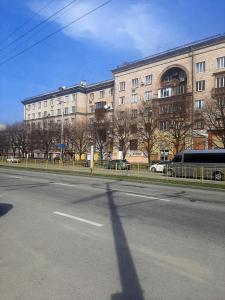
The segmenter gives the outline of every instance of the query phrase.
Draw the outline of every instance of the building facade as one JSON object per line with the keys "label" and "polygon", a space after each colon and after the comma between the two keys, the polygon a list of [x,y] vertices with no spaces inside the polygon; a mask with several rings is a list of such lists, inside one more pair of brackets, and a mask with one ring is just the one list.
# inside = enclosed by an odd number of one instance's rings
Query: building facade
{"label": "building facade", "polygon": [[[130,111],[134,116],[139,114],[141,107],[149,106],[156,121],[159,135],[171,128],[171,121],[181,116],[189,126],[189,138],[184,143],[184,148],[204,149],[212,146],[213,134],[207,130],[202,111],[207,103],[213,98],[225,99],[225,35],[220,35],[180,47],[133,62],[124,64],[112,70],[113,79],[95,84],[88,85],[84,82],[78,85],[26,99],[22,102],[24,106],[24,120],[32,126],[43,126],[46,119],[50,122],[62,123],[62,115],[65,123],[75,123],[81,120],[88,123],[92,122],[100,114],[109,116],[112,121],[116,114]],[[154,159],[169,159],[173,153],[167,142],[161,139],[152,154]],[[132,162],[146,162],[146,155],[138,146],[138,141],[136,146],[132,145],[128,151],[126,158]],[[113,148],[113,158],[122,157],[118,149]]]}

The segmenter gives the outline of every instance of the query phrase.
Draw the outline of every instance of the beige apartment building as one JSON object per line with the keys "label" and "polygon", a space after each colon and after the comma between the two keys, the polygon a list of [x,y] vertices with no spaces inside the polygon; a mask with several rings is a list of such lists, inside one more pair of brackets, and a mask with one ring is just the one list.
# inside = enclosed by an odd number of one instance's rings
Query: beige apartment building
{"label": "beige apartment building", "polygon": [[[174,116],[174,109],[177,113],[188,108],[188,121],[191,125],[191,137],[183,147],[188,148],[205,148],[212,147],[213,134],[206,129],[201,112],[207,102],[216,97],[225,98],[225,35],[223,34],[183,46],[136,61],[122,65],[112,70],[114,79],[94,84],[88,85],[84,82],[77,85],[30,98],[24,100],[24,120],[32,126],[42,126],[46,120],[60,123],[63,115],[64,122],[76,123],[80,120],[91,121],[96,117],[96,113],[100,111],[107,115],[112,115],[128,110],[136,115],[142,105],[149,105],[154,108],[152,112],[157,121],[159,134],[167,130],[171,120]],[[168,147],[167,143],[160,141],[153,155],[154,159],[166,159],[171,157],[173,151]],[[126,157],[130,162],[147,162],[145,155],[137,145],[136,149],[129,150]],[[113,158],[121,158],[121,152],[113,148]]]}

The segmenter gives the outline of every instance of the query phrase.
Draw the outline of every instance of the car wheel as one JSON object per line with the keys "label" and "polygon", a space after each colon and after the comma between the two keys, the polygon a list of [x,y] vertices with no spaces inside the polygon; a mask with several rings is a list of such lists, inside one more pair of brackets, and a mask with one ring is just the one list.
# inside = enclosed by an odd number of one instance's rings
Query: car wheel
{"label": "car wheel", "polygon": [[156,173],[157,171],[155,167],[153,167],[152,169],[151,167],[151,172],[152,172]]}
{"label": "car wheel", "polygon": [[214,180],[217,181],[222,181],[224,178],[224,176],[222,172],[218,171],[216,171],[213,176]]}

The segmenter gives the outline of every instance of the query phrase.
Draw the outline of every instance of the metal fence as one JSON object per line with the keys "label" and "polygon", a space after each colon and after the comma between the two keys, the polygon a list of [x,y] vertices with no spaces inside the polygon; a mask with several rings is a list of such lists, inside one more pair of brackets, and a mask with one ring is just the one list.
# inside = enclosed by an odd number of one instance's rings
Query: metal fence
{"label": "metal fence", "polygon": [[85,161],[67,161],[40,159],[20,159],[20,162],[9,162],[4,158],[0,158],[0,165],[5,166],[14,166],[24,168],[40,169],[68,171],[72,171],[86,174],[109,175],[119,177],[147,178],[157,180],[161,180],[170,181],[177,180],[189,182],[196,182],[200,184],[207,182],[225,182],[225,169],[215,167],[211,168],[197,167],[177,167],[172,169],[172,173],[168,168],[168,165],[166,165],[163,173],[150,172],[148,165],[144,164],[129,164],[125,169],[121,169],[119,165],[116,164],[114,168],[108,169],[104,163],[98,162],[94,162],[94,166],[91,170],[89,164]]}

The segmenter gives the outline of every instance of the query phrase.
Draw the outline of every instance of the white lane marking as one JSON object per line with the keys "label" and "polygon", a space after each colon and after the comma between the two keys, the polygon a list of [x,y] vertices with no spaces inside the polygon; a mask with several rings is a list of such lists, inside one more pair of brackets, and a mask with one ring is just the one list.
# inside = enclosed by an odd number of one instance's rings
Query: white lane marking
{"label": "white lane marking", "polygon": [[[11,178],[19,179],[23,179],[23,177],[12,175],[6,175],[4,174],[3,176]],[[2,176],[2,175],[1,174],[1,176]]]}
{"label": "white lane marking", "polygon": [[72,219],[82,222],[98,227],[101,227],[105,225],[95,222],[85,219],[73,216],[73,215],[68,214],[57,211],[55,211],[54,214],[55,214],[66,217]]}
{"label": "white lane marking", "polygon": [[162,201],[169,202],[172,200],[161,198],[150,196],[141,195],[139,194],[125,193],[126,195],[135,197],[139,197],[151,199]]}
{"label": "white lane marking", "polygon": [[55,182],[53,183],[52,184],[64,186],[75,187],[75,185],[74,184],[60,183]]}

